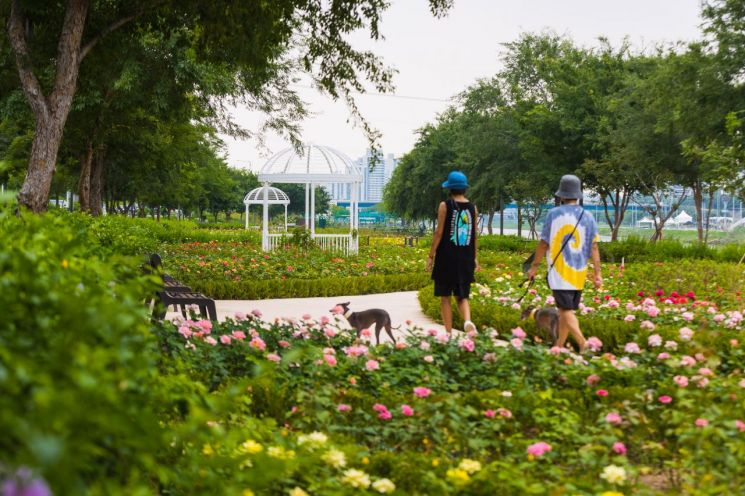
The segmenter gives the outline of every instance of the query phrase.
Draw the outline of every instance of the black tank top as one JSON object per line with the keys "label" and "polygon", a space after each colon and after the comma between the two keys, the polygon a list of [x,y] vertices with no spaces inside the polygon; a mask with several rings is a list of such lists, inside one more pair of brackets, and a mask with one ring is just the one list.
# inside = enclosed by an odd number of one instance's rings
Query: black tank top
{"label": "black tank top", "polygon": [[475,263],[475,254],[476,218],[475,206],[470,202],[457,202],[451,199],[446,202],[446,212],[443,236],[437,249],[432,274],[434,280],[451,284],[459,284],[470,283],[474,281]]}

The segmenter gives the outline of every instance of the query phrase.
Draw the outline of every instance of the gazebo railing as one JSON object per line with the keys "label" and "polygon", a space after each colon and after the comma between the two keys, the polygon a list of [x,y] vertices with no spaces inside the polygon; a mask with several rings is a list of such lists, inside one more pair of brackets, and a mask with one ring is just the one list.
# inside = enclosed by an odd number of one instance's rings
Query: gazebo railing
{"label": "gazebo railing", "polygon": [[351,242],[351,238],[349,234],[314,234],[314,240],[323,251],[339,252],[347,255],[351,252],[356,253]]}
{"label": "gazebo railing", "polygon": [[[327,251],[341,253],[345,255],[356,254],[358,251],[356,239],[352,239],[349,234],[315,234],[313,238],[315,242],[322,250]],[[283,240],[287,240],[287,234],[280,234],[270,233],[267,238],[268,244],[268,251],[272,251],[282,248]]]}

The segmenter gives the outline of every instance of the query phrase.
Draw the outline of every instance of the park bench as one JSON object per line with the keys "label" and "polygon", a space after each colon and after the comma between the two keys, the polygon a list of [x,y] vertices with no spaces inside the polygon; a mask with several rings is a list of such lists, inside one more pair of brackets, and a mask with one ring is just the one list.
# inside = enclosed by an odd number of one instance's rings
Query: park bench
{"label": "park bench", "polygon": [[[201,316],[213,320],[217,320],[216,306],[213,300],[200,293],[195,293],[192,288],[178,281],[171,276],[163,272],[162,265],[162,260],[159,254],[153,252],[145,266],[145,270],[149,273],[156,273],[160,275],[163,283],[163,290],[156,293],[157,300],[159,300],[160,304],[156,303],[153,307],[153,317],[159,320],[164,319],[169,306],[173,305],[176,312],[180,309],[183,317],[187,319],[187,306],[194,305],[198,307]],[[152,299],[148,299],[146,303],[148,306],[152,303]]]}
{"label": "park bench", "polygon": [[407,247],[413,247],[418,245],[419,237],[417,236],[406,236],[404,239],[404,246]]}

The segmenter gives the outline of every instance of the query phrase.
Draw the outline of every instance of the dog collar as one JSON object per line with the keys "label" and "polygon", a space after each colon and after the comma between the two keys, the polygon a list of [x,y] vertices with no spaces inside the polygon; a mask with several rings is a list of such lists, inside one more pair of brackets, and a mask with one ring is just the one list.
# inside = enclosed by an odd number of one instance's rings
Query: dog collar
{"label": "dog collar", "polygon": [[536,313],[537,313],[538,309],[539,308],[533,308],[535,309],[531,310],[530,317],[532,319],[534,318]]}
{"label": "dog collar", "polygon": [[343,315],[344,315],[344,317],[348,319],[352,314],[353,312],[351,310],[347,310]]}

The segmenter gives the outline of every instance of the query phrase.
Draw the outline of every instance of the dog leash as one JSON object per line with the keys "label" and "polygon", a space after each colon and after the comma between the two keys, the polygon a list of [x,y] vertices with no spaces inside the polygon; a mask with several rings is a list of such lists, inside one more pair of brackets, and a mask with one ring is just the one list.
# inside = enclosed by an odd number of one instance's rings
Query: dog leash
{"label": "dog leash", "polygon": [[516,300],[516,303],[520,303],[529,292],[534,282],[534,279],[525,279],[520,285],[521,288],[527,281],[529,283],[526,289],[519,299]]}

